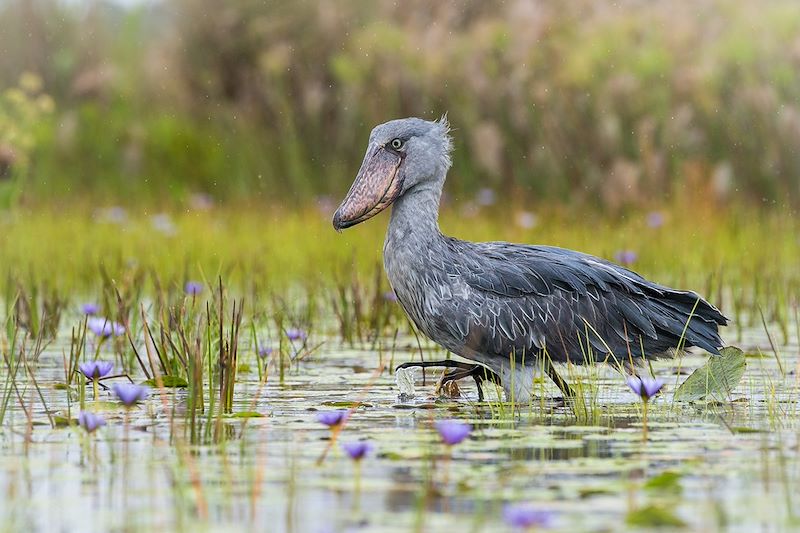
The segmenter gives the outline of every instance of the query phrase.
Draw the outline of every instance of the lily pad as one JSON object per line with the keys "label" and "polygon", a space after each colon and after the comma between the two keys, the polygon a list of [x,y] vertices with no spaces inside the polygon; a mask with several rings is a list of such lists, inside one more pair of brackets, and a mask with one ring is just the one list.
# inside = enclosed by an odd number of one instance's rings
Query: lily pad
{"label": "lily pad", "polygon": [[121,407],[120,403],[114,401],[102,400],[86,400],[86,408],[93,412],[102,412],[117,411]]}
{"label": "lily pad", "polygon": [[58,415],[54,415],[53,420],[55,427],[67,427],[71,425],[78,425],[78,420],[75,418],[70,419],[70,418]]}
{"label": "lily pad", "polygon": [[681,528],[686,526],[686,523],[669,510],[659,506],[653,505],[646,506],[629,513],[626,518],[626,523],[631,526],[646,528]]}
{"label": "lily pad", "polygon": [[357,401],[325,401],[321,404],[328,407],[343,408],[373,407],[373,405],[369,403]]}
{"label": "lily pad", "polygon": [[256,411],[244,411],[242,412],[236,412],[229,415],[229,417],[234,418],[258,418],[266,416]]}
{"label": "lily pad", "polygon": [[[179,376],[166,375],[161,377],[161,382],[165,388],[185,388],[189,386],[187,380]],[[152,378],[142,383],[151,387],[157,387],[159,386],[155,378]]]}
{"label": "lily pad", "polygon": [[674,394],[674,400],[690,402],[702,400],[708,398],[718,401],[724,401],[729,398],[731,393],[740,381],[746,368],[745,353],[737,347],[727,347],[722,349],[720,355],[709,359],[706,364],[694,371],[678,388]]}
{"label": "lily pad", "polygon": [[743,426],[735,426],[730,429],[734,433],[745,434],[762,433],[765,431],[760,429]]}
{"label": "lily pad", "polygon": [[664,492],[676,494],[680,494],[682,491],[681,479],[682,475],[673,471],[666,471],[651,478],[645,483],[644,488],[649,491],[658,492]]}

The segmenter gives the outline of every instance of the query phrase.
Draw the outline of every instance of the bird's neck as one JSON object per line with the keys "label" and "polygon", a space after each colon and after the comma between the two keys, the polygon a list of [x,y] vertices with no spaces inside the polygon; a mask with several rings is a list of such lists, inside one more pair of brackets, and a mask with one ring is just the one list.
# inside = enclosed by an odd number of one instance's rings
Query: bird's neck
{"label": "bird's neck", "polygon": [[422,244],[441,236],[438,223],[439,206],[442,192],[443,179],[435,182],[430,182],[418,185],[408,191],[395,201],[393,205],[386,240],[387,245],[402,243],[412,239]]}

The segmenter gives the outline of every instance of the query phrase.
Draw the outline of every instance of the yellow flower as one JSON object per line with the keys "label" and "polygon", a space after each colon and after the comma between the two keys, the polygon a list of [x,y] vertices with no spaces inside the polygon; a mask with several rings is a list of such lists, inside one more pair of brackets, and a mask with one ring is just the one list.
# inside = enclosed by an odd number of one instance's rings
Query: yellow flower
{"label": "yellow flower", "polygon": [[19,86],[24,90],[30,94],[34,94],[39,92],[42,88],[42,81],[41,77],[34,73],[27,71],[20,76],[19,82]]}

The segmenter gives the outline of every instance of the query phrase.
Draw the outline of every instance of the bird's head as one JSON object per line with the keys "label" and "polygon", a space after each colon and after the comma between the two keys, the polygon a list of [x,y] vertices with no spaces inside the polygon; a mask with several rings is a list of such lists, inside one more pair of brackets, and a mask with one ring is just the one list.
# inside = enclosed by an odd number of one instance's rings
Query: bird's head
{"label": "bird's head", "polygon": [[375,127],[371,133],[365,156],[358,173],[346,197],[334,214],[333,225],[337,231],[350,227],[368,219],[385,209],[401,196],[416,187],[440,184],[450,165],[450,152],[452,148],[446,116],[437,121],[428,121],[417,118],[409,118],[390,121]]}

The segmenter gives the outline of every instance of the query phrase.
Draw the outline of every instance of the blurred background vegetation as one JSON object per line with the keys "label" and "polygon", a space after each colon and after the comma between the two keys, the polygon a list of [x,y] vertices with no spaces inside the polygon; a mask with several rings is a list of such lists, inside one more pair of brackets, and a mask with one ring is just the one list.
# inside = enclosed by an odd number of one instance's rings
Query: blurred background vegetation
{"label": "blurred background vegetation", "polygon": [[180,205],[209,201],[289,205],[319,203],[326,209],[347,190],[361,159],[370,127],[392,118],[415,115],[432,119],[447,111],[455,132],[454,168],[446,190],[448,201],[468,207],[506,198],[521,206],[580,206],[611,213],[665,206],[737,204],[795,209],[800,202],[800,14],[796,0],[773,0],[475,1],[372,0],[330,1],[195,0],[145,1],[0,0],[0,198],[4,205],[92,203]]}

